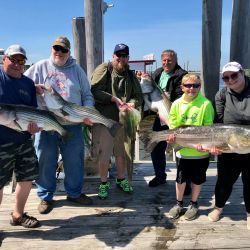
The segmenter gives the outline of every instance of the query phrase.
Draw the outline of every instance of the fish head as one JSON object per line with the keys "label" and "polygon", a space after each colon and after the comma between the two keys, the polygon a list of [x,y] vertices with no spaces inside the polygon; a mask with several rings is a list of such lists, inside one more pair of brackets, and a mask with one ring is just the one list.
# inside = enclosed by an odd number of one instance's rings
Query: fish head
{"label": "fish head", "polygon": [[250,153],[250,130],[242,128],[240,131],[236,131],[235,133],[231,133],[228,140],[228,144],[231,150],[236,153],[243,154]]}
{"label": "fish head", "polygon": [[62,108],[63,106],[63,104],[60,97],[58,95],[53,88],[53,87],[49,86],[51,87],[47,89],[47,87],[44,91],[44,102],[45,102],[48,109],[52,109],[57,110]]}

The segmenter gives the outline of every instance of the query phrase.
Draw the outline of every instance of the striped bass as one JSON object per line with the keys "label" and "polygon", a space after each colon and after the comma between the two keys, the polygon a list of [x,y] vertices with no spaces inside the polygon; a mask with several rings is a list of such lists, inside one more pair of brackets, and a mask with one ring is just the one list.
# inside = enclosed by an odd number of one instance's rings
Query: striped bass
{"label": "striped bass", "polygon": [[114,137],[121,126],[119,123],[111,119],[109,119],[100,114],[100,112],[93,107],[83,106],[78,105],[74,103],[69,102],[63,99],[56,91],[53,87],[48,88],[44,89],[44,101],[46,105],[46,106],[50,111],[69,122],[76,123],[82,123],[85,118],[89,118],[93,123],[98,123],[102,124],[107,127],[111,135]]}
{"label": "striped bass", "polygon": [[250,153],[250,126],[244,125],[235,125],[215,124],[208,126],[195,126],[181,127],[174,129],[156,132],[149,129],[150,128],[140,130],[140,139],[143,141],[146,151],[151,152],[158,143],[158,142],[166,140],[167,135],[172,134],[176,135],[175,145],[176,144],[182,147],[195,148],[199,143],[203,148],[210,149],[213,147],[217,147],[219,149],[224,153],[232,153],[245,154]]}
{"label": "striped bass", "polygon": [[153,110],[151,111],[157,112],[162,123],[162,125],[168,125],[168,120],[169,112],[171,107],[171,103],[166,93],[164,93],[151,77],[148,75],[141,77],[141,82],[140,82],[142,90],[143,96],[144,101],[146,105],[145,104],[144,111],[148,109]]}
{"label": "striped bass", "polygon": [[33,122],[37,124],[37,126],[47,131],[56,131],[63,137],[67,138],[67,132],[56,119],[53,114],[49,111],[44,110],[40,110],[34,107],[22,105],[6,104],[0,103],[0,124],[20,132],[23,131],[27,131],[28,125],[29,123]]}

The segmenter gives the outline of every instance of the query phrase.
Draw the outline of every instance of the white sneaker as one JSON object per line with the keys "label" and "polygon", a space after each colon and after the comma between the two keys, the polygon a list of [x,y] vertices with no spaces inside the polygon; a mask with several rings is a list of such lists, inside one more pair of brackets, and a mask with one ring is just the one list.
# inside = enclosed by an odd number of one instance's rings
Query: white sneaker
{"label": "white sneaker", "polygon": [[220,216],[223,210],[223,208],[214,207],[214,208],[208,215],[208,217],[209,221],[214,222],[218,221],[220,218]]}

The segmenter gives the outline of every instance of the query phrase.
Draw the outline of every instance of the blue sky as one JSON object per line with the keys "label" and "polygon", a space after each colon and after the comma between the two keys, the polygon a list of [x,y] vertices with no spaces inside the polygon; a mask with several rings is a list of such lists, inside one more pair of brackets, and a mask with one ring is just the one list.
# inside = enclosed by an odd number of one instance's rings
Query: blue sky
{"label": "blue sky", "polygon": [[[159,60],[161,51],[165,49],[173,49],[178,53],[179,63],[182,67],[188,63],[190,69],[199,70],[201,65],[201,29],[202,7],[202,0],[157,0],[153,1],[145,0],[106,0],[108,4],[114,3],[114,7],[109,9],[105,14],[104,19],[104,56],[106,61],[110,59],[115,45],[122,42],[128,44],[130,48],[130,60],[141,60],[143,55],[154,53],[159,67]],[[51,44],[56,37],[60,35],[66,35],[73,44],[72,29],[72,17],[84,16],[84,0],[34,0],[1,0],[1,18],[0,41],[0,48],[6,48],[11,44],[21,44],[26,50],[30,63],[49,57]],[[232,0],[223,0],[223,7],[221,63],[222,66],[229,60]]]}

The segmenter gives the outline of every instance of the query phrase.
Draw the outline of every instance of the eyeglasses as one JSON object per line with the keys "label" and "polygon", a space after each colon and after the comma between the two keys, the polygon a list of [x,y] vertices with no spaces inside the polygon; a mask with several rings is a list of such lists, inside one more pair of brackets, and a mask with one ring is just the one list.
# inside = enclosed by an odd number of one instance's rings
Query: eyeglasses
{"label": "eyeglasses", "polygon": [[8,59],[12,62],[10,63],[21,65],[21,66],[25,65],[26,61],[25,59],[17,59],[9,56]]}
{"label": "eyeglasses", "polygon": [[67,49],[63,48],[63,47],[58,45],[54,45],[53,48],[54,50],[58,52],[59,51],[61,51],[63,53],[67,53],[70,51]]}
{"label": "eyeglasses", "polygon": [[200,83],[196,83],[190,84],[192,83],[186,83],[188,84],[184,84],[182,85],[186,88],[190,88],[189,89],[193,87],[194,89],[195,87],[195,89],[200,87],[202,85]]}
{"label": "eyeglasses", "polygon": [[238,73],[240,72],[236,72],[234,73],[229,76],[223,76],[222,79],[224,82],[229,82],[230,79],[235,80],[238,78]]}
{"label": "eyeglasses", "polygon": [[129,56],[125,54],[118,54],[120,53],[116,54],[116,55],[118,58],[122,57],[123,58],[127,58]]}

